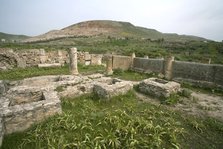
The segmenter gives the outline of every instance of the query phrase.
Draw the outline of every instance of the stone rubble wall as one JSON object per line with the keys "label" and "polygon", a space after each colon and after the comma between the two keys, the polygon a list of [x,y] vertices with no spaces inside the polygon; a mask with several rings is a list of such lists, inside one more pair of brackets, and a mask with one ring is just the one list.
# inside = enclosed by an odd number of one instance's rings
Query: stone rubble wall
{"label": "stone rubble wall", "polygon": [[[51,67],[61,66],[67,63],[69,63],[69,56],[67,51],[65,50],[50,51],[46,51],[43,49],[24,49],[20,50],[4,49],[0,49],[0,70],[13,69],[11,68],[19,67],[23,67],[21,68],[28,67],[38,66],[41,67]],[[102,63],[102,59],[103,55],[99,54],[90,54],[87,52],[78,52],[77,55],[79,63],[89,65],[87,64],[97,65],[101,65]]]}

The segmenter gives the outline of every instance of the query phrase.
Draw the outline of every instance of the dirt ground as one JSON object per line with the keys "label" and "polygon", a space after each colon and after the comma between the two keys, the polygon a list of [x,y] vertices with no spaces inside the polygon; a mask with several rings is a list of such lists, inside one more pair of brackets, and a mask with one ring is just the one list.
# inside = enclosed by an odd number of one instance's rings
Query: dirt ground
{"label": "dirt ground", "polygon": [[[168,105],[165,107],[172,109],[187,113],[187,114],[194,115],[201,117],[211,117],[219,120],[223,122],[223,97],[215,95],[192,91],[192,93],[190,97],[189,98],[181,97],[179,103],[172,105]],[[155,98],[144,95],[140,93],[136,93],[137,97],[143,101],[152,103],[158,105],[160,104],[160,100]]]}

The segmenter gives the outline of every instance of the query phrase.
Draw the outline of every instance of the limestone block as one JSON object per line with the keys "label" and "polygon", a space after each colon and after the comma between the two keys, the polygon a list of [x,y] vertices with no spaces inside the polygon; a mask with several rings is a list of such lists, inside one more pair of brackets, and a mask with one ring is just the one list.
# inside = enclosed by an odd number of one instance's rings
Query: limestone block
{"label": "limestone block", "polygon": [[84,55],[85,62],[86,61],[91,61],[91,54],[90,56],[89,52],[85,52]]}
{"label": "limestone block", "polygon": [[44,91],[42,92],[43,100],[20,104],[21,105],[10,105],[6,108],[4,109],[2,113],[4,120],[5,134],[9,134],[14,132],[23,131],[31,126],[32,124],[37,123],[43,120],[48,117],[62,112],[59,97],[58,97],[56,92],[52,91]]}
{"label": "limestone block", "polygon": [[102,55],[98,54],[91,54],[91,65],[101,65],[102,63]]}
{"label": "limestone block", "polygon": [[119,82],[112,82],[112,84],[100,83],[98,83],[94,84],[93,90],[94,94],[95,94],[101,99],[109,100],[111,97],[125,94],[126,93],[133,88],[133,86],[131,82],[127,81],[123,81]]}
{"label": "limestone block", "polygon": [[47,67],[61,67],[63,65],[60,63],[54,63],[50,64],[38,64],[39,69],[40,68]]}
{"label": "limestone block", "polygon": [[139,91],[145,94],[152,95],[157,97],[161,97],[168,98],[171,94],[176,93],[180,91],[180,84],[172,81],[168,81],[160,79],[155,78],[152,78],[144,80],[139,83]]}

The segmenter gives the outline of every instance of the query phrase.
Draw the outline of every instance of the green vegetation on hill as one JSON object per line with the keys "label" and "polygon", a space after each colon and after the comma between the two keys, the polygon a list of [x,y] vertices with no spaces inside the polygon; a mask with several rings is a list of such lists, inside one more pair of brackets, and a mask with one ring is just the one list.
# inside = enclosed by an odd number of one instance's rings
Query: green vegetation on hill
{"label": "green vegetation on hill", "polygon": [[38,36],[26,40],[27,42],[46,41],[54,39],[57,39],[71,37],[80,37],[84,36],[87,37],[100,36],[98,37],[106,36],[110,36],[116,38],[145,38],[154,40],[163,39],[170,41],[184,42],[189,41],[205,41],[206,39],[199,37],[183,35],[173,34],[162,33],[153,29],[149,29],[141,27],[134,26],[134,25],[128,22],[124,22],[105,20],[95,20],[93,21],[87,21],[78,23],[67,27],[61,30],[54,30]]}
{"label": "green vegetation on hill", "polygon": [[5,42],[19,42],[28,38],[31,38],[29,36],[21,35],[8,34],[0,32],[0,43],[2,39],[5,39]]}
{"label": "green vegetation on hill", "polygon": [[176,60],[185,61],[192,61],[197,62],[208,63],[209,59],[211,59],[212,63],[219,64],[223,64],[223,43],[219,42],[210,41],[206,42],[201,41],[179,42],[170,42],[163,39],[153,40],[149,39],[133,38],[116,38],[109,36],[107,37],[73,37],[47,41],[34,43],[6,43],[0,44],[0,48],[4,48],[21,49],[29,49],[42,48],[47,51],[52,50],[59,50],[63,49],[65,50],[73,46],[77,47],[79,51],[88,51],[91,53],[100,53],[104,54],[107,53],[111,53],[125,55],[131,55],[132,52],[135,52],[137,57],[142,57],[147,54],[151,58],[160,58],[169,55],[174,55]]}

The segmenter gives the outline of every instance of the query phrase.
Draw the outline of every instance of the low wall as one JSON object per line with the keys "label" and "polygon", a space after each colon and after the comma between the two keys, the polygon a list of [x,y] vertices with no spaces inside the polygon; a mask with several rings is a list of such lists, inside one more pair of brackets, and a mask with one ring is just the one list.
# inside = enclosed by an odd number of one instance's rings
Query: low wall
{"label": "low wall", "polygon": [[223,67],[222,65],[206,64],[196,63],[190,62],[186,62],[174,61],[173,64],[173,78],[178,78],[189,79],[199,81],[210,82],[219,85],[223,86]]}
{"label": "low wall", "polygon": [[132,62],[132,58],[129,56],[125,56],[113,55],[112,66],[113,69],[120,69],[127,70],[131,68]]}
{"label": "low wall", "polygon": [[[223,87],[223,65],[211,64],[205,64],[192,62],[174,61],[174,59],[167,64],[167,62],[165,67],[165,60],[168,58],[164,59],[156,59],[138,58],[138,57],[133,59],[133,65],[132,69],[136,71],[149,73],[153,72],[158,73],[162,73],[166,76],[167,71],[166,70],[168,69],[169,76],[168,78],[164,77],[167,79],[172,79],[182,81],[189,81],[192,83],[197,84],[201,86],[207,86],[211,87],[214,86]],[[125,62],[125,60],[119,59],[119,61],[118,65],[123,65],[121,64]],[[114,61],[117,59],[113,59],[113,63],[117,63]],[[171,65],[170,69],[169,65]]]}
{"label": "low wall", "polygon": [[215,77],[214,75],[214,83],[219,84],[223,86],[223,65],[213,65]]}
{"label": "low wall", "polygon": [[144,72],[150,73],[153,72],[159,73],[163,73],[164,61],[163,59],[154,59],[140,58],[136,57],[138,58],[134,58],[133,63],[133,70]]}
{"label": "low wall", "polygon": [[186,62],[174,61],[173,64],[173,78],[181,78],[197,80],[201,80],[205,81],[214,82],[214,70],[212,65],[198,63]]}

